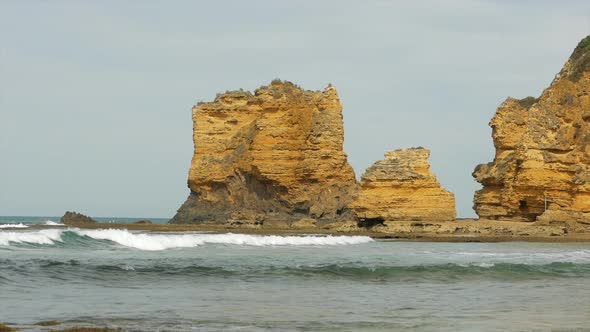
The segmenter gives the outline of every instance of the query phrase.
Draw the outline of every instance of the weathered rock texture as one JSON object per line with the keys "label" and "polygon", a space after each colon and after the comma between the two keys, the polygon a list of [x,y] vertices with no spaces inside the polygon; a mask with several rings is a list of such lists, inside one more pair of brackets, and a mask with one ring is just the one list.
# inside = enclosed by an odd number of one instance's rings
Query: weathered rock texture
{"label": "weathered rock texture", "polygon": [[322,92],[306,91],[289,82],[275,80],[270,85],[261,87],[254,92],[234,91],[218,95],[214,102],[199,103],[193,109],[194,135],[194,154],[190,169],[188,183],[191,192],[187,200],[170,223],[215,223],[226,222],[262,224],[266,219],[292,221],[307,218],[334,220],[349,217],[347,206],[350,202],[356,186],[354,173],[343,150],[343,133],[342,108],[335,88],[329,86]]}
{"label": "weathered rock texture", "polygon": [[538,99],[530,97],[520,100],[509,98],[499,107],[490,124],[493,130],[492,136],[496,150],[494,162],[477,166],[472,176],[484,186],[474,196],[474,209],[481,218],[502,219],[512,219],[530,221],[537,219],[566,220],[590,220],[590,73],[590,35],[580,42],[561,71]]}
{"label": "weathered rock texture", "polygon": [[407,220],[421,221],[426,220],[452,220],[456,217],[454,195],[441,187],[434,174],[429,171],[428,159],[431,151],[421,148],[388,151],[385,155],[385,159],[378,161],[365,171],[361,179],[361,187],[360,192],[352,207],[357,217],[368,225],[384,221]]}

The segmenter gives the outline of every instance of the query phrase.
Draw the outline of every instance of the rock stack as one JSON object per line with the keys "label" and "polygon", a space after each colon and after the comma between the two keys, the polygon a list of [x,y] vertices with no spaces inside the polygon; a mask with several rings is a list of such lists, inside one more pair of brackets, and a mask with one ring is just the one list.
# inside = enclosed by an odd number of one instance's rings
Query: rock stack
{"label": "rock stack", "polygon": [[254,92],[234,91],[221,94],[212,102],[199,103],[193,108],[194,140],[195,147],[188,180],[190,195],[171,222],[176,223],[249,223],[260,224],[269,219],[288,222],[305,218],[335,220],[350,217],[348,207],[356,188],[355,174],[343,150],[343,132],[342,109],[336,89],[330,86],[323,91],[306,91],[289,82],[275,80],[270,85],[261,87]]}
{"label": "rock stack", "polygon": [[472,176],[484,186],[474,196],[474,209],[481,218],[529,221],[540,220],[582,221],[590,218],[590,35],[580,42],[567,62],[548,88],[544,90],[539,98],[528,97],[520,100],[509,98],[500,106],[490,123],[496,154],[493,162],[477,166]]}
{"label": "rock stack", "polygon": [[354,211],[358,219],[363,223],[370,225],[386,221],[404,220],[411,221],[441,221],[452,220],[456,217],[454,195],[441,187],[434,174],[430,172],[428,160],[431,151],[423,148],[413,148],[409,149],[395,150],[385,153],[385,159],[378,161],[366,170],[361,179],[359,195],[352,205]]}

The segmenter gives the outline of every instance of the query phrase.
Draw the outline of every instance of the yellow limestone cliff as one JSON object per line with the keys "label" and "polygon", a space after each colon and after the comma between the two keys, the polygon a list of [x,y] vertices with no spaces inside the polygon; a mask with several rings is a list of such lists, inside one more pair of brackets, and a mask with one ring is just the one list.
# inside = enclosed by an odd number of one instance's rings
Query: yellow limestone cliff
{"label": "yellow limestone cliff", "polygon": [[171,222],[176,223],[241,222],[262,224],[266,219],[289,221],[307,218],[335,220],[350,217],[348,206],[356,188],[355,176],[343,150],[343,132],[342,109],[336,89],[330,86],[323,91],[306,91],[291,83],[275,80],[270,85],[261,87],[254,92],[234,91],[221,94],[212,102],[200,103],[193,108],[194,140],[194,153],[189,174],[188,183],[191,193]]}
{"label": "yellow limestone cliff", "polygon": [[520,100],[509,98],[499,107],[490,124],[493,130],[492,136],[496,150],[494,162],[477,166],[472,176],[484,186],[474,196],[474,209],[481,218],[531,221],[538,220],[581,221],[590,221],[590,36],[582,40],[576,48],[570,58],[548,88],[537,99],[530,97]]}
{"label": "yellow limestone cliff", "polygon": [[358,219],[368,225],[384,221],[407,220],[423,221],[434,220],[441,221],[452,220],[456,217],[454,195],[441,187],[434,174],[430,172],[428,160],[431,151],[423,148],[394,150],[385,153],[385,159],[378,161],[366,170],[361,179],[361,185],[358,197],[351,205]]}

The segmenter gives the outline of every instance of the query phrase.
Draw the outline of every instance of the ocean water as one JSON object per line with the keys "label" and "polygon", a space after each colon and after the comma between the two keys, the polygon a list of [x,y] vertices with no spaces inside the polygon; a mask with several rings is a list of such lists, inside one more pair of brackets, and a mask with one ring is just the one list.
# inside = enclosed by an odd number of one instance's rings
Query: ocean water
{"label": "ocean water", "polygon": [[[0,322],[15,324],[27,331],[44,331],[49,329],[29,325],[42,320],[60,320],[67,326],[79,325],[119,327],[129,331],[590,331],[590,243],[437,243],[373,240],[365,236],[261,236],[237,234],[132,232],[121,230],[81,230],[57,224],[59,218],[0,217],[0,224],[20,225],[16,228],[0,226]],[[32,224],[49,225],[40,229]]]}

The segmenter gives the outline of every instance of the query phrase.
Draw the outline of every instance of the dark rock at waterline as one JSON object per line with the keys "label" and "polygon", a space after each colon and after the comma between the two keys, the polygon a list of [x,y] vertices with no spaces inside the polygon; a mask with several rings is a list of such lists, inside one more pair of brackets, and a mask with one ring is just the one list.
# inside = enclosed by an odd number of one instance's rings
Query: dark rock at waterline
{"label": "dark rock at waterline", "polygon": [[6,325],[2,324],[0,324],[0,332],[8,332],[17,331],[17,330]]}
{"label": "dark rock at waterline", "polygon": [[152,224],[154,223],[150,220],[141,220],[134,222],[134,224]]}
{"label": "dark rock at waterline", "polygon": [[44,321],[38,322],[32,325],[41,326],[54,326],[61,325],[62,323],[62,322],[54,320],[49,320],[51,321]]}
{"label": "dark rock at waterline", "polygon": [[95,223],[97,222],[93,219],[85,215],[75,212],[68,211],[64,214],[65,215],[61,217],[60,222],[67,225],[69,224],[90,223]]}

